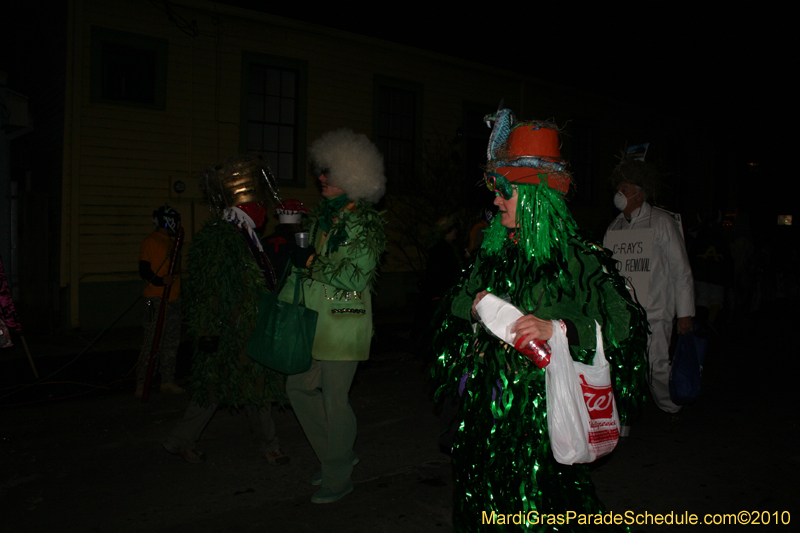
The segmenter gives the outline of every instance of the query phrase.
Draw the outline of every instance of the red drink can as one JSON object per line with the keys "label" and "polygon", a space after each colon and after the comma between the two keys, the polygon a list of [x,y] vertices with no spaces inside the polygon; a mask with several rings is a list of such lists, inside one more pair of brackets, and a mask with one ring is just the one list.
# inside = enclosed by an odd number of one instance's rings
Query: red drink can
{"label": "red drink can", "polygon": [[514,347],[521,353],[527,357],[539,368],[544,368],[549,364],[551,355],[551,349],[548,342],[543,340],[533,340],[527,341],[527,337],[519,339]]}

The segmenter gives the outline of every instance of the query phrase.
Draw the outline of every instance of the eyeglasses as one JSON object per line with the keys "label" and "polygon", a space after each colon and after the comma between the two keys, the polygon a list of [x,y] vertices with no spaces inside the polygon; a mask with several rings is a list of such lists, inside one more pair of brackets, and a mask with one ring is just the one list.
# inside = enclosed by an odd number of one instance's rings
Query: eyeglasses
{"label": "eyeglasses", "polygon": [[513,197],[516,190],[517,190],[517,186],[508,181],[506,177],[500,174],[490,172],[485,174],[485,181],[488,189],[501,197],[505,200],[509,200]]}

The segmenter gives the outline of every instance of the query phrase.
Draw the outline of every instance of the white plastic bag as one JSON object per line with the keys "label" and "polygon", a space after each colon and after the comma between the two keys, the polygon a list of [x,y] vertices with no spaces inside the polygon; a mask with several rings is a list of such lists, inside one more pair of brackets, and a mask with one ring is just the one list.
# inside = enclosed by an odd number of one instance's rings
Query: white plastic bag
{"label": "white plastic bag", "polygon": [[565,331],[561,327],[559,321],[553,321],[553,336],[549,341],[552,351],[550,364],[546,369],[547,420],[551,446],[555,459],[561,464],[589,463],[611,452],[619,440],[620,423],[611,383],[610,368],[604,354],[601,327],[596,321],[597,350],[591,366],[573,361],[570,355]]}

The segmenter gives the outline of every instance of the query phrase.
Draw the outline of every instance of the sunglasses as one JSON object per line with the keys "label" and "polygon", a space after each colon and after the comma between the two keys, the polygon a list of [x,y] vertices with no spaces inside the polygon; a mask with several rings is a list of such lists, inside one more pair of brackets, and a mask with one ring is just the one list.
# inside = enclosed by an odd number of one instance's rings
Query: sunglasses
{"label": "sunglasses", "polygon": [[490,172],[485,174],[485,181],[488,189],[497,195],[501,196],[505,200],[510,200],[517,189],[517,186],[508,181],[506,177],[500,174]]}

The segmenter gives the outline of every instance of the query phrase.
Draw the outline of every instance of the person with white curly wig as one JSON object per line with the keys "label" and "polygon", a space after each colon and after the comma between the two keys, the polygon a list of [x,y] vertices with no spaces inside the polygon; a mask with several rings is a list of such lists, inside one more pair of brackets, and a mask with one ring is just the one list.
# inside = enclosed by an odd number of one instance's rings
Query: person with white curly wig
{"label": "person with white curly wig", "polygon": [[349,390],[359,362],[368,359],[373,328],[371,292],[376,278],[379,259],[385,248],[384,220],[371,204],[379,201],[385,191],[383,156],[366,136],[344,128],[326,133],[311,145],[312,163],[321,186],[322,202],[308,217],[309,247],[295,249],[292,255],[295,275],[290,277],[280,295],[282,301],[293,302],[295,283],[301,283],[306,307],[319,312],[312,352],[313,361],[309,371],[287,377],[286,389],[296,415],[321,464],[321,471],[312,477],[311,483],[322,487],[311,497],[313,503],[329,503],[337,501],[353,490],[351,473],[358,459],[353,449],[356,437],[356,419],[349,403]]}

